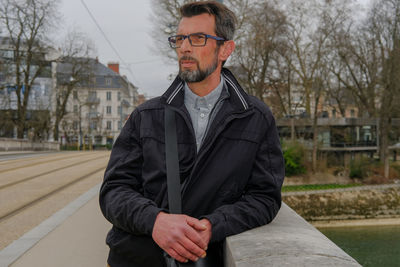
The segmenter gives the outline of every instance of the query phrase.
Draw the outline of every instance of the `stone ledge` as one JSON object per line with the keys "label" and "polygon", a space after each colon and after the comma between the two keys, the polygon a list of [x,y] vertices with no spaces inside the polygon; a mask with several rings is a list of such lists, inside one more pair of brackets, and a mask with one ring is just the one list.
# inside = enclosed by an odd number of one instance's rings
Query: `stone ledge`
{"label": "stone ledge", "polygon": [[356,261],[311,225],[285,204],[282,202],[282,207],[274,221],[267,225],[253,229],[226,239],[225,252],[225,266],[234,267],[295,266],[360,266]]}

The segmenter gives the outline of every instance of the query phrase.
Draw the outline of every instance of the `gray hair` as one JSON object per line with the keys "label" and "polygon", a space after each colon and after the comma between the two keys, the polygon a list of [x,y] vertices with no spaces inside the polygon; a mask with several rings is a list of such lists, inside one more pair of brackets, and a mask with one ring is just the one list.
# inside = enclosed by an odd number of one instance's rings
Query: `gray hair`
{"label": "gray hair", "polygon": [[224,5],[215,1],[200,1],[184,4],[180,9],[180,13],[182,17],[190,17],[206,13],[215,16],[215,31],[217,36],[222,37],[227,40],[232,40],[234,35],[237,20],[235,14]]}

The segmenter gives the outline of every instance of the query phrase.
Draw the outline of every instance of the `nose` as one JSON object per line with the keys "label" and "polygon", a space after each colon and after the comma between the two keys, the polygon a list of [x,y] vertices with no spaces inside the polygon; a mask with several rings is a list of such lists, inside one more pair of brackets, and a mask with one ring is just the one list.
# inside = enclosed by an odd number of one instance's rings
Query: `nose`
{"label": "nose", "polygon": [[185,38],[182,43],[179,49],[182,51],[180,52],[191,52],[192,48],[192,47],[190,43],[189,38]]}

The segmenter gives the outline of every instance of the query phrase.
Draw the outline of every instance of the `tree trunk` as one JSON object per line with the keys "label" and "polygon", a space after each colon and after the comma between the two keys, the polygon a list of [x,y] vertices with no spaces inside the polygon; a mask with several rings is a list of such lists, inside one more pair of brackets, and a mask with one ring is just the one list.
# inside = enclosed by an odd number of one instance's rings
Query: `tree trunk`
{"label": "tree trunk", "polygon": [[59,137],[59,125],[60,121],[57,117],[55,122],[53,131],[54,141],[58,141]]}
{"label": "tree trunk", "polygon": [[314,116],[313,121],[313,141],[312,158],[312,168],[313,172],[316,172],[317,170],[317,164],[318,156],[317,158],[318,148],[318,131],[317,122],[317,118],[318,117]]}
{"label": "tree trunk", "polygon": [[21,108],[18,112],[17,123],[17,138],[19,139],[23,139],[24,137],[25,124],[26,118],[26,113],[25,108],[24,110],[22,106]]}
{"label": "tree trunk", "polygon": [[17,138],[19,139],[23,139],[24,137],[24,123],[20,120],[18,120],[17,125]]}
{"label": "tree trunk", "polygon": [[384,165],[384,177],[387,178],[389,177],[389,152],[388,154],[389,139],[388,141],[390,123],[388,118],[381,117],[380,121],[379,126],[380,137],[379,135],[379,156],[380,160]]}
{"label": "tree trunk", "polygon": [[291,141],[294,142],[295,140],[295,128],[294,119],[292,116],[291,121]]}

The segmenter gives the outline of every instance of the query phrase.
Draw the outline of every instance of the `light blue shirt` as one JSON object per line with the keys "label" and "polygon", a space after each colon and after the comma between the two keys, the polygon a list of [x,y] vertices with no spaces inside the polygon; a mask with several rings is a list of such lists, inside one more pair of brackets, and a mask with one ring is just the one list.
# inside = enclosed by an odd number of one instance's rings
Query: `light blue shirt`
{"label": "light blue shirt", "polygon": [[215,114],[211,115],[219,110],[213,111],[213,110],[221,95],[224,85],[224,80],[221,74],[221,80],[218,86],[207,95],[203,97],[201,97],[193,93],[186,82],[184,88],[184,103],[190,115],[195,134],[196,140],[197,150],[199,150],[204,138],[207,129],[209,124],[211,124],[212,120],[215,116]]}

